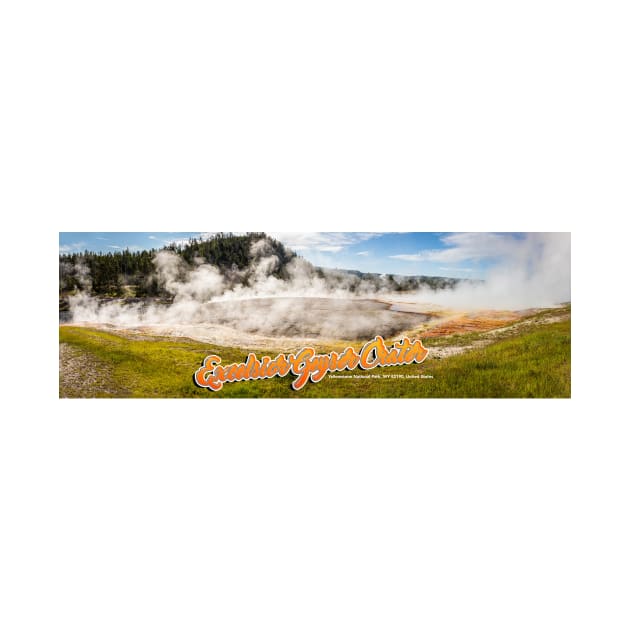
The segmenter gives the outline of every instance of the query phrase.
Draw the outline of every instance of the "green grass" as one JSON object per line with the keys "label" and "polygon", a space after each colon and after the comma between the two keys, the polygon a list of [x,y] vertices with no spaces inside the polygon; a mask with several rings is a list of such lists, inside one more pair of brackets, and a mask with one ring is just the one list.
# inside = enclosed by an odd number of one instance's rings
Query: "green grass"
{"label": "green grass", "polygon": [[[60,342],[68,343],[94,359],[96,365],[107,365],[110,380],[118,384],[120,397],[194,398],[247,397],[304,397],[485,398],[535,398],[570,397],[570,320],[533,326],[515,335],[500,339],[488,346],[442,360],[429,356],[423,364],[339,373],[346,375],[371,376],[366,379],[325,379],[318,384],[309,383],[299,392],[294,392],[290,385],[294,376],[239,383],[226,383],[221,391],[213,392],[196,387],[192,375],[208,354],[218,354],[224,364],[246,360],[248,350],[223,347],[187,340],[162,339],[140,340],[88,328],[60,326]],[[426,346],[439,345],[433,340],[427,340]],[[86,390],[85,397],[99,395]],[[256,354],[275,356],[274,351]],[[317,348],[317,352],[329,352],[328,348]],[[434,378],[412,378],[420,375]],[[60,397],[66,394],[60,388]]]}

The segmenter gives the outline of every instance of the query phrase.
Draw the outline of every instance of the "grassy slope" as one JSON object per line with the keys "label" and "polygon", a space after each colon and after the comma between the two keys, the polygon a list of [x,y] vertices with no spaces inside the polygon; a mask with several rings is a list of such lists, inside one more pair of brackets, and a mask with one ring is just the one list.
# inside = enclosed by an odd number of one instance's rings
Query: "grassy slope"
{"label": "grassy slope", "polygon": [[[201,398],[238,397],[443,397],[451,398],[516,397],[570,397],[570,320],[528,329],[517,335],[499,340],[492,345],[442,360],[429,357],[423,364],[400,367],[382,368],[366,372],[357,370],[340,374],[379,376],[383,378],[355,379],[325,379],[317,384],[308,383],[299,393],[289,387],[293,377],[241,383],[229,383],[216,393],[196,387],[191,378],[207,354],[219,354],[224,364],[245,360],[248,350],[219,347],[188,340],[161,339],[148,341],[131,339],[98,330],[65,326],[60,327],[60,340],[108,365],[109,377],[119,385],[119,397],[197,397]],[[432,379],[406,378],[419,374],[432,375]],[[98,391],[84,391],[86,397],[99,396]],[[457,339],[465,343],[467,336],[462,335]],[[429,349],[433,340],[427,340],[426,345]],[[60,396],[66,396],[68,392],[60,391]],[[318,348],[318,352],[328,352],[323,348]],[[391,378],[394,374],[405,378]]]}

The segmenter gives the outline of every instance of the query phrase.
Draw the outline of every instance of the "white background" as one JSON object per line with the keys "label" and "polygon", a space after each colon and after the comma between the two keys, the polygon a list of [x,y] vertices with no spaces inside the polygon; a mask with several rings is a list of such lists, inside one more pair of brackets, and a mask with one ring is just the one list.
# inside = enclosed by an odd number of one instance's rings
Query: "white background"
{"label": "white background", "polygon": [[[0,626],[10,629],[213,628],[458,628],[627,628],[630,622],[627,390],[624,359],[627,273],[625,234],[614,218],[628,209],[628,20],[620,2],[223,2],[126,2],[12,2],[0,9],[2,203],[4,222],[3,416],[0,439]],[[58,231],[212,231],[218,229],[280,231],[563,230],[573,233],[573,399],[569,401],[58,401],[57,260]]]}

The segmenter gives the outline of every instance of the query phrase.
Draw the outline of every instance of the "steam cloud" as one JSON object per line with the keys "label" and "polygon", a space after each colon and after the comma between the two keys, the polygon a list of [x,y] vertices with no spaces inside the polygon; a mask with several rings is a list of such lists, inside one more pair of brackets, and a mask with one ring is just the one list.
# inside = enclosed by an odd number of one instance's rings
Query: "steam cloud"
{"label": "steam cloud", "polygon": [[[89,292],[91,285],[88,270],[84,265],[74,269],[83,290],[69,298],[72,321],[105,324],[126,328],[160,325],[175,326],[209,324],[223,328],[265,335],[320,337],[350,339],[392,334],[412,327],[427,319],[422,314],[422,305],[428,304],[463,310],[486,309],[521,309],[552,306],[570,300],[570,233],[533,233],[517,239],[508,235],[496,239],[490,244],[497,258],[483,283],[460,282],[453,288],[434,291],[427,287],[413,292],[394,293],[392,283],[386,276],[361,278],[343,271],[328,270],[321,274],[306,260],[296,257],[288,261],[283,280],[273,275],[281,263],[268,239],[262,239],[251,245],[251,264],[245,269],[222,270],[200,259],[188,266],[177,254],[166,250],[158,252],[154,259],[158,283],[175,297],[169,305],[150,300],[130,304],[119,300],[105,301],[92,297]],[[492,253],[478,247],[482,234],[461,237],[454,247],[428,255],[447,257],[455,261],[458,256],[487,257]],[[406,312],[390,310],[387,301],[413,303],[418,306],[405,308]]]}
{"label": "steam cloud", "polygon": [[[455,290],[439,292],[432,298],[437,304],[465,309],[505,309],[516,310],[540,307],[551,307],[571,300],[571,242],[570,233],[529,233],[518,239],[508,235],[497,235],[489,242],[485,242],[488,235],[483,233],[463,234],[456,242],[458,246],[453,249],[451,255],[489,257],[493,255],[498,259],[496,264],[490,269],[484,282],[479,284],[461,283]],[[419,301],[429,296],[425,293],[418,295]],[[443,256],[448,256],[449,250],[444,250]]]}

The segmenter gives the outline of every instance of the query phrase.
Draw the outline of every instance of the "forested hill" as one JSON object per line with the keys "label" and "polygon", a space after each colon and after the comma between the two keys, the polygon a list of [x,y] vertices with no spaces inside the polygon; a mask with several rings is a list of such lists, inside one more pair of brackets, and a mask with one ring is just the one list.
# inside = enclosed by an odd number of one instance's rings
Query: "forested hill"
{"label": "forested hill", "polygon": [[[204,262],[217,266],[228,277],[245,284],[249,283],[257,260],[264,257],[275,256],[277,262],[269,273],[277,278],[285,280],[290,278],[289,264],[298,255],[278,241],[261,232],[238,235],[227,233],[218,233],[205,240],[191,239],[186,244],[169,245],[160,250],[136,251],[125,250],[105,253],[87,251],[75,254],[59,254],[59,288],[61,297],[79,290],[86,290],[95,295],[117,297],[145,297],[152,296],[169,297],[168,292],[159,284],[154,259],[158,252],[166,250],[180,256],[186,268]],[[400,276],[369,274],[353,271],[320,269],[303,260],[302,269],[313,277],[328,278],[337,283],[343,275],[343,285],[352,291],[364,281],[377,282],[392,291],[410,291],[421,287],[446,288],[456,285],[458,280],[448,278],[417,276]]]}
{"label": "forested hill", "polygon": [[[161,295],[163,292],[158,283],[153,260],[159,250],[131,251],[127,249],[121,251],[104,253],[87,251],[75,254],[60,254],[59,261],[60,293],[65,293],[80,289],[89,289],[93,294],[114,296],[133,295],[138,297]],[[244,270],[249,266],[254,258],[252,251],[253,245],[265,239],[265,254],[277,256],[279,263],[273,274],[281,278],[285,276],[287,263],[296,255],[280,242],[267,236],[263,233],[250,233],[243,235],[235,235],[228,233],[218,233],[207,240],[191,239],[186,244],[172,244],[160,249],[175,253],[190,265],[203,261],[211,264],[226,272],[233,269]]]}
{"label": "forested hill", "polygon": [[199,259],[223,269],[231,269],[234,265],[239,269],[245,269],[257,255],[253,251],[253,245],[265,241],[264,255],[275,255],[279,260],[280,275],[290,260],[296,256],[294,252],[288,249],[279,241],[268,236],[262,232],[254,232],[243,235],[234,235],[230,233],[218,233],[206,240],[192,239],[185,245],[171,245],[164,248],[179,254],[186,262],[191,264]]}

